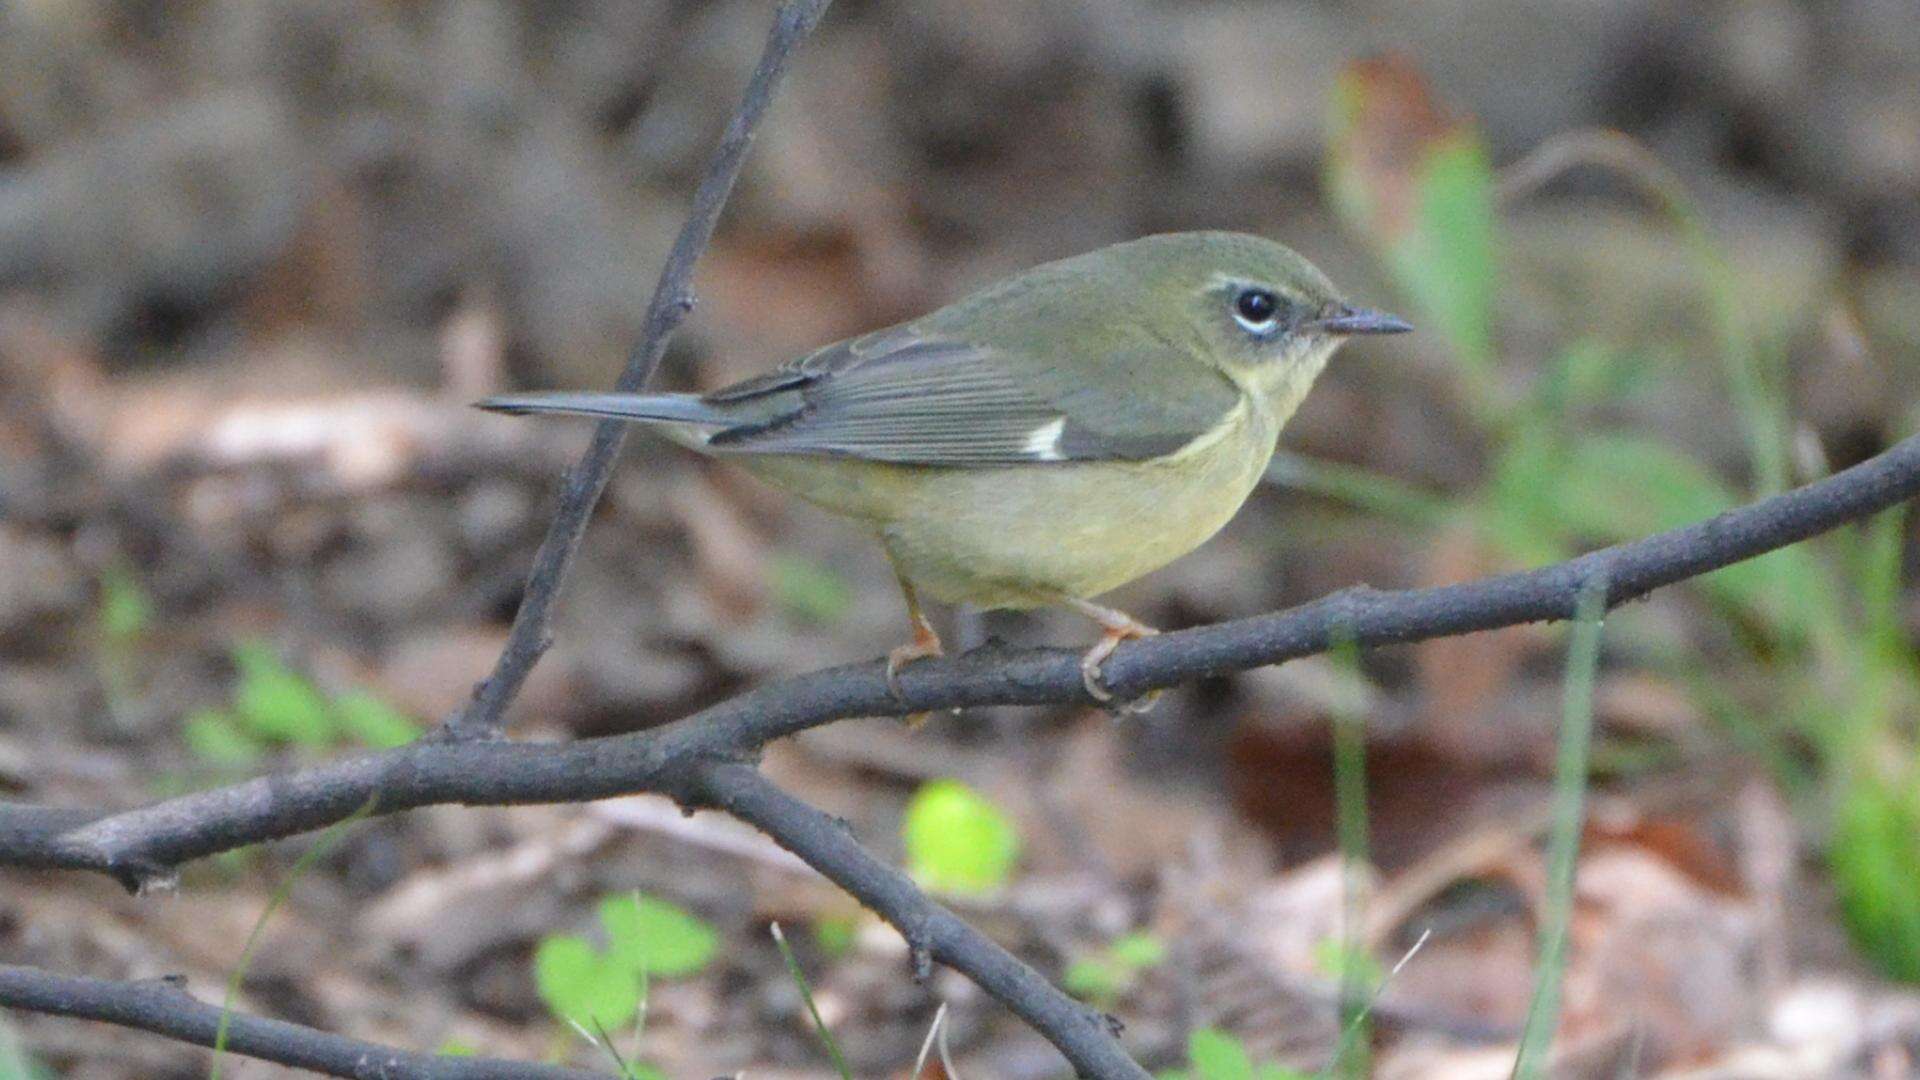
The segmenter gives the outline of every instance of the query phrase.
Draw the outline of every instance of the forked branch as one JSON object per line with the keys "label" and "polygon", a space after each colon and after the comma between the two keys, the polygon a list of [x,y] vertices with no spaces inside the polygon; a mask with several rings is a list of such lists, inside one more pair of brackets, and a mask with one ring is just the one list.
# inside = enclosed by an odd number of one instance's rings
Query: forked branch
{"label": "forked branch", "polygon": [[[891,687],[880,661],[825,670],[768,684],[676,722],[642,733],[551,745],[499,739],[505,713],[547,645],[552,606],[624,438],[621,424],[607,422],[569,475],[502,655],[468,707],[447,722],[439,739],[123,810],[50,808],[0,803],[0,867],[103,872],[137,888],[196,858],[325,828],[372,806],[382,815],[434,804],[504,805],[585,801],[644,792],[666,795],[688,809],[720,809],[756,826],[889,921],[910,942],[918,968],[937,960],[967,975],[1053,1043],[1084,1077],[1137,1079],[1147,1075],[1122,1048],[1114,1021],[1076,1002],[858,845],[842,825],[771,784],[749,763],[766,742],[841,719],[991,705],[1089,704],[1076,652],[994,648],[912,664]],[[1108,687],[1123,697],[1325,651],[1341,640],[1363,645],[1400,643],[1572,616],[1581,586],[1600,573],[1609,584],[1607,607],[1855,521],[1920,494],[1920,436],[1832,477],[1702,522],[1541,569],[1442,588],[1388,592],[1357,588],[1290,610],[1168,634],[1122,646],[1104,667]],[[795,48],[818,22],[829,0],[790,0],[781,9],[761,59],[694,198],[693,208],[665,266],[618,389],[642,388],[691,304],[688,282]],[[110,982],[0,966],[0,1005],[105,1021],[205,1045],[218,1011],[165,983]],[[568,1070],[413,1055],[270,1020],[234,1017],[232,1050],[337,1076],[578,1076]]]}

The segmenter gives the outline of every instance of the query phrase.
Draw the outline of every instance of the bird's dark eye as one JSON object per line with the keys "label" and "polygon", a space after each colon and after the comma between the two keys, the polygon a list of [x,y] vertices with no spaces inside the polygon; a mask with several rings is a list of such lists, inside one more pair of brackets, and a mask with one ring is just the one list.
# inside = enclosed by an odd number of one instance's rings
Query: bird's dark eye
{"label": "bird's dark eye", "polygon": [[1279,324],[1283,304],[1279,297],[1271,291],[1257,288],[1247,288],[1239,291],[1233,298],[1233,311],[1236,321],[1245,329],[1252,333],[1263,334],[1269,333]]}

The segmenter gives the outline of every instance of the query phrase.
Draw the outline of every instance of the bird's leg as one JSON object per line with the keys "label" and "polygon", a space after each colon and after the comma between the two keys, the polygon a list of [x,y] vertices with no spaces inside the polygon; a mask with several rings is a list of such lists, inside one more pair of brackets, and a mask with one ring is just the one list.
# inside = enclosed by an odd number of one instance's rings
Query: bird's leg
{"label": "bird's leg", "polygon": [[[1083,599],[1069,597],[1067,601],[1071,606],[1095,622],[1103,631],[1101,639],[1082,656],[1080,666],[1084,684],[1089,694],[1102,705],[1113,706],[1114,695],[1104,685],[1100,667],[1122,642],[1157,635],[1159,631],[1138,621],[1126,613],[1099,605]],[[1122,704],[1120,711],[1146,711],[1158,698],[1161,691],[1155,690],[1135,701]]]}
{"label": "bird's leg", "polygon": [[[901,668],[916,660],[944,655],[943,645],[935,629],[926,617],[920,605],[915,589],[894,564],[895,575],[903,595],[913,633],[912,641],[891,650],[887,656],[886,677],[889,688],[896,699],[904,700],[904,695],[898,681],[898,673]],[[905,717],[909,727],[918,727],[930,714],[918,713]]]}

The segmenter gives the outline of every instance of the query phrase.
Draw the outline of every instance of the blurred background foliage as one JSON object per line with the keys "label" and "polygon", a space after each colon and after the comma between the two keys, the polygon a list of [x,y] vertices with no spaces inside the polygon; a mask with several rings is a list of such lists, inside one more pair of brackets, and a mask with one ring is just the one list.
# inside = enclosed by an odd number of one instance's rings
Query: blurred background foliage
{"label": "blurred background foliage", "polygon": [[[1845,466],[1914,431],[1920,374],[1920,25],[1908,0],[1461,0],[1440,4],[1107,0],[841,0],[803,55],[699,274],[699,306],[669,353],[663,384],[713,387],[835,338],[912,315],[1016,268],[1152,231],[1207,227],[1253,230],[1300,248],[1357,298],[1410,316],[1422,332],[1345,351],[1285,434],[1269,485],[1217,541],[1120,598],[1162,627],[1257,613],[1361,581],[1385,588],[1466,580],[1670,527]],[[0,776],[8,798],[114,806],[360,747],[397,744],[458,705],[497,650],[559,474],[584,432],[471,414],[463,403],[500,386],[604,386],[621,364],[691,185],[761,43],[769,6],[732,0],[25,0],[0,7]],[[1003,709],[938,720],[919,732],[848,723],[772,749],[767,766],[1079,994],[1124,1017],[1145,1061],[1190,1076],[1507,1075],[1534,985],[1566,634],[1526,628],[1223,679],[1173,694],[1141,720]],[[1741,1067],[1758,1076],[1868,1075],[1920,1054],[1920,677],[1912,520],[1898,513],[1663,593],[1611,616],[1593,692],[1592,810],[1572,904],[1555,1076]],[[404,1045],[608,1063],[563,1023],[584,1016],[645,1031],[640,1059],[667,1075],[836,1075],[764,923],[781,918],[854,1075],[900,1074],[914,1062],[938,1001],[965,1074],[1046,1077],[1058,1060],[961,982],[911,983],[898,939],[748,834],[626,800],[594,808],[437,812],[362,824],[298,883],[249,965],[242,1005]],[[636,440],[590,536],[549,656],[516,713],[522,735],[586,735],[648,727],[770,676],[883,652],[904,626],[877,552],[842,526],[652,440]],[[217,987],[290,856],[197,867],[167,906],[123,899],[105,883],[11,875],[0,887],[5,956],[105,976],[181,971]],[[0,1041],[65,1076],[198,1075],[192,1051],[21,1017]],[[1336,800],[1334,719],[1366,719],[1365,844]],[[961,640],[1078,641],[1075,620],[960,615]]]}

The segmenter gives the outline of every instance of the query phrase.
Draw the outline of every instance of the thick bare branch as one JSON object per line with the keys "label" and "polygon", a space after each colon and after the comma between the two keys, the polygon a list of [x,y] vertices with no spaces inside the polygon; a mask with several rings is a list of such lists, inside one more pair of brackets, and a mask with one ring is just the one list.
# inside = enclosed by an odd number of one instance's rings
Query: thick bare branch
{"label": "thick bare branch", "polygon": [[[180,797],[114,814],[0,804],[0,865],[101,871],[132,880],[217,852],[318,829],[351,815],[373,798],[380,814],[434,804],[502,805],[589,800],[650,791],[693,802],[695,768],[717,760],[744,759],[769,741],[844,718],[991,705],[1089,703],[1074,651],[988,647],[956,657],[919,661],[900,672],[900,696],[893,696],[879,661],[830,669],[767,684],[674,723],[647,732],[560,744],[496,743],[423,743]],[[1581,583],[1598,570],[1607,575],[1610,606],[1835,528],[1920,494],[1920,435],[1821,481],[1703,521],[1540,569],[1438,588],[1399,591],[1349,590],[1285,611],[1161,635],[1122,646],[1107,663],[1108,683],[1126,695],[1323,652],[1342,634],[1361,646],[1400,643],[1570,616]]]}
{"label": "thick bare branch", "polygon": [[[277,1020],[233,1012],[228,1018],[226,1045],[229,1052],[338,1077],[377,1080],[405,1077],[420,1080],[605,1080],[604,1075],[572,1069],[494,1059],[429,1055],[404,1051]],[[115,981],[57,974],[24,966],[0,965],[0,1006],[109,1023],[212,1048],[220,1024],[221,1008],[193,997],[176,980]]]}

